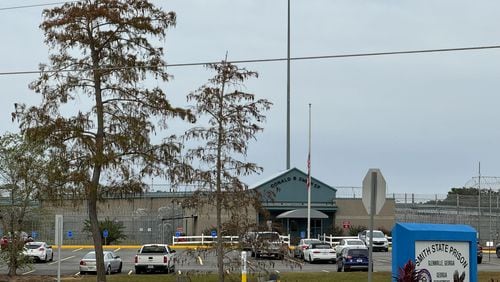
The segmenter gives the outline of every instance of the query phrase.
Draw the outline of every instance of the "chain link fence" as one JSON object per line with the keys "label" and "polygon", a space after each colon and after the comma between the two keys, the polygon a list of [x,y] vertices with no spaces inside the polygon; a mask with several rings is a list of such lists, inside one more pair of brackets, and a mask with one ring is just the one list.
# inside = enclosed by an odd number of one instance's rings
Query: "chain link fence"
{"label": "chain link fence", "polygon": [[[122,232],[127,238],[120,240],[120,244],[130,244],[163,243],[172,243],[172,239],[179,227],[183,225],[183,211],[175,205],[169,205],[153,210],[143,209],[129,210],[125,207],[118,207],[119,209],[114,212],[99,213],[99,221],[107,219],[123,226]],[[90,233],[84,231],[85,222],[89,219],[86,211],[63,211],[63,232],[64,236],[63,240],[65,245],[93,244]],[[28,234],[32,236],[34,240],[46,241],[53,244],[55,229],[55,213],[51,211],[42,211],[37,213],[33,213],[25,221],[24,228]]]}
{"label": "chain link fence", "polygon": [[426,223],[449,224],[465,224],[474,227],[478,232],[479,240],[482,242],[489,241],[498,242],[500,229],[500,196],[495,192],[486,190],[481,196],[477,195],[461,195],[457,194],[447,195],[431,194],[433,195],[419,194],[396,194],[386,195],[394,199],[396,204],[395,213],[396,222],[411,222]]}
{"label": "chain link fence", "polygon": [[[480,197],[476,195],[442,194],[387,194],[386,197],[395,200],[395,222],[410,222],[448,224],[465,224],[474,227],[478,232],[481,243],[492,241],[496,244],[500,239],[500,193],[489,190],[485,190]],[[107,218],[123,225],[123,232],[127,238],[121,241],[121,244],[141,244],[155,242],[171,243],[179,227],[186,226],[183,222],[185,215],[179,206],[171,204],[165,204],[164,206],[154,209],[143,209],[127,210],[127,207],[118,207],[114,211],[99,212],[100,220]],[[84,223],[88,218],[87,211],[83,208],[79,210],[71,211],[64,210],[64,244],[92,244],[92,239],[88,233],[83,232]],[[52,242],[54,237],[54,213],[42,210],[31,214],[24,224],[27,234],[33,233],[34,239]],[[361,189],[357,187],[338,188],[337,198],[361,198]]]}

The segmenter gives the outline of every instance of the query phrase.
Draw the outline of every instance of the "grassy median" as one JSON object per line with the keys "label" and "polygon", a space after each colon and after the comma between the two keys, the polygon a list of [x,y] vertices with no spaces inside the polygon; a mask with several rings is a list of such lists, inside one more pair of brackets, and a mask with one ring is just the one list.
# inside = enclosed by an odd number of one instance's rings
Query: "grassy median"
{"label": "grassy median", "polygon": [[[280,282],[297,282],[301,281],[322,282],[332,282],[367,281],[367,272],[338,273],[334,272],[326,273],[316,273],[302,272],[300,273],[282,273],[280,276]],[[152,281],[173,282],[189,281],[194,282],[217,282],[217,275],[213,274],[207,275],[190,275],[188,279],[186,276],[171,275],[152,274],[148,275],[114,276],[107,277],[109,282],[150,282]],[[500,272],[480,272],[479,274],[478,281],[483,282],[500,281]],[[375,272],[373,275],[373,282],[386,282],[391,281],[391,273],[387,272]],[[77,281],[88,282],[95,281],[95,276],[89,276],[79,279],[75,279],[71,281]],[[230,275],[225,281],[241,281],[241,278],[235,275]],[[263,279],[262,280],[255,277],[249,276],[248,282],[268,281]]]}

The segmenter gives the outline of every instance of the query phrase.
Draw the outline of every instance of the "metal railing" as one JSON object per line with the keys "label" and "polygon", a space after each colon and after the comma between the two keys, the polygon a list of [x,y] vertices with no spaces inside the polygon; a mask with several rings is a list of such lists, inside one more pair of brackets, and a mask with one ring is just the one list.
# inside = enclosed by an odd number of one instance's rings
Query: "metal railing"
{"label": "metal railing", "polygon": [[[197,235],[198,236],[172,236],[172,245],[212,245],[216,243],[218,237],[216,236],[202,234],[201,236]],[[222,236],[223,240],[225,244],[239,244],[239,236]],[[286,244],[290,247],[290,235],[280,235],[280,240]]]}

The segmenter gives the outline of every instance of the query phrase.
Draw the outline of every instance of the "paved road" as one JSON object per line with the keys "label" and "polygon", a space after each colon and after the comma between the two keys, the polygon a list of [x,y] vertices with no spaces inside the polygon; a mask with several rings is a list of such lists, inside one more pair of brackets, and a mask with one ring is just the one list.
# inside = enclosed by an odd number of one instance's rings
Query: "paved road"
{"label": "paved road", "polygon": [[[311,272],[336,272],[336,265],[328,263],[317,263],[311,264],[289,258],[282,261],[269,259],[255,259],[249,257],[248,268],[257,271],[271,271],[288,272],[292,271]],[[184,272],[216,272],[216,259],[214,251],[195,251],[179,250],[177,253],[178,260],[176,264],[176,270]],[[79,260],[91,249],[74,248],[76,249],[63,249],[61,252],[61,276],[79,275]],[[56,249],[53,262],[43,263],[34,263],[32,270],[19,270],[18,274],[27,275],[56,275],[58,265]],[[112,274],[115,275],[136,275],[134,271],[134,257],[137,251],[136,249],[122,249],[118,248],[114,250],[123,259],[123,270],[122,274]],[[391,253],[377,252],[374,255],[374,271],[391,271]],[[478,266],[479,271],[500,271],[500,261],[495,254],[491,254],[491,260],[486,253],[483,259],[483,263]],[[238,261],[240,257],[239,252],[229,252],[227,261]],[[0,268],[0,273],[7,273],[5,266]],[[230,271],[237,272],[239,268],[235,265]]]}

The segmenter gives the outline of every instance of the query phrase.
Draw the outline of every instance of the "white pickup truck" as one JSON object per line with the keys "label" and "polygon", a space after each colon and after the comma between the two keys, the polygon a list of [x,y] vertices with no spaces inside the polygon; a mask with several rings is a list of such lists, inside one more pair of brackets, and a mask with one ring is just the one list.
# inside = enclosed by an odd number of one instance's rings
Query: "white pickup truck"
{"label": "white pickup truck", "polygon": [[143,272],[153,272],[160,271],[165,273],[174,272],[175,270],[175,250],[172,250],[168,245],[164,244],[147,244],[142,246],[135,257],[135,271],[138,275]]}

